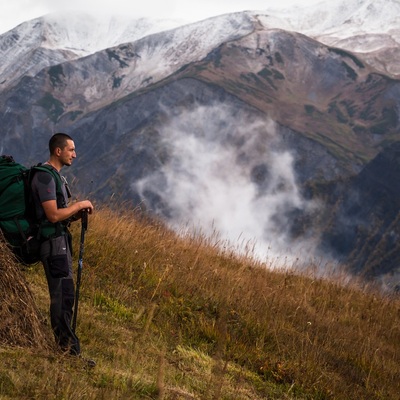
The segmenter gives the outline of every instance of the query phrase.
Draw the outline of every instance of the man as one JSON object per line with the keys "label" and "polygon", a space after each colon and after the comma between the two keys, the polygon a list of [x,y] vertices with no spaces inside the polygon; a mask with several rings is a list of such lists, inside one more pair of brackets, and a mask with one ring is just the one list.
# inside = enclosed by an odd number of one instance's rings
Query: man
{"label": "man", "polygon": [[62,167],[71,165],[76,156],[74,141],[70,136],[64,133],[55,133],[49,141],[49,149],[50,155],[48,161],[43,164],[49,168],[49,172],[43,171],[36,171],[32,179],[32,186],[33,200],[35,204],[36,215],[41,224],[41,232],[43,240],[40,251],[40,257],[43,264],[48,284],[50,299],[50,308],[51,324],[56,341],[62,350],[76,356],[80,356],[80,345],[79,340],[71,326],[75,293],[72,266],[71,237],[68,228],[71,221],[79,219],[83,210],[92,213],[93,205],[89,200],[79,201],[68,205],[70,195],[66,180],[59,175]]}

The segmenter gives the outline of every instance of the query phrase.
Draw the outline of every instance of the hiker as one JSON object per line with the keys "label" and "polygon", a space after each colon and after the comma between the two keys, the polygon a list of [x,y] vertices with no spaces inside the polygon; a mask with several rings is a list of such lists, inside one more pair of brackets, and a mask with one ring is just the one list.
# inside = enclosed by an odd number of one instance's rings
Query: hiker
{"label": "hiker", "polygon": [[[50,308],[51,324],[56,341],[62,351],[78,356],[80,355],[80,345],[79,340],[71,326],[75,293],[72,266],[72,257],[71,236],[68,229],[70,222],[80,219],[82,212],[92,213],[94,205],[88,200],[68,204],[69,198],[71,197],[66,179],[60,176],[61,182],[61,193],[57,192],[55,179],[52,174],[44,171],[37,171],[34,175],[32,181],[32,194],[38,220],[42,221],[41,225],[43,241],[40,248],[40,259],[44,267],[50,296]],[[50,155],[48,161],[43,164],[49,166],[59,174],[62,167],[71,165],[76,156],[74,141],[70,136],[64,133],[56,133],[50,138],[49,145]]]}

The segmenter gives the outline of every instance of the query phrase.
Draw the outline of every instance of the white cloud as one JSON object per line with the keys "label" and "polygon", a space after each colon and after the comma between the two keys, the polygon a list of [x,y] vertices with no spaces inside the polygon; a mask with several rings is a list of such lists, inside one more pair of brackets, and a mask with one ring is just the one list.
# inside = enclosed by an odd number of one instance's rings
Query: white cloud
{"label": "white cloud", "polygon": [[[168,214],[171,227],[177,231],[184,230],[199,230],[207,237],[215,237],[240,252],[246,252],[250,243],[255,256],[265,259],[272,256],[276,258],[283,254],[296,260],[301,254],[313,257],[313,244],[305,241],[291,242],[289,233],[291,224],[289,219],[295,210],[312,210],[314,204],[302,198],[297,185],[293,165],[293,155],[284,147],[272,121],[265,119],[256,119],[243,111],[224,104],[214,104],[207,106],[197,106],[176,116],[160,128],[160,134],[163,139],[162,146],[168,154],[166,161],[160,170],[133,185],[141,196],[147,206],[153,206],[152,210],[163,215]],[[161,199],[161,203],[153,203],[153,199]]]}
{"label": "white cloud", "polygon": [[35,2],[31,0],[17,0],[13,1],[5,1],[0,3],[0,34],[16,26],[25,21],[47,13],[47,7],[41,1]]}

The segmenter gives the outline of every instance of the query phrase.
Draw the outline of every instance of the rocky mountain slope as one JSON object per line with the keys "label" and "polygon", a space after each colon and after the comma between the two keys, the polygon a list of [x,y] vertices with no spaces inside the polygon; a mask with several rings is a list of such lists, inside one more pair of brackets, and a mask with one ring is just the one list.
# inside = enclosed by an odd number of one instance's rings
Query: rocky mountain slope
{"label": "rocky mountain slope", "polygon": [[[13,154],[18,161],[30,164],[45,159],[48,136],[55,131],[68,131],[77,142],[78,158],[68,175],[78,193],[89,194],[99,201],[130,202],[162,217],[178,230],[188,222],[211,234],[215,229],[229,240],[256,241],[255,252],[263,258],[272,249],[276,258],[290,250],[295,259],[302,252],[313,257],[331,258],[348,264],[351,271],[381,280],[393,288],[398,280],[398,248],[392,245],[397,234],[392,222],[397,220],[397,173],[396,150],[399,139],[400,81],[396,79],[395,59],[390,57],[398,51],[396,23],[400,14],[398,1],[385,2],[385,11],[377,8],[379,2],[356,0],[347,5],[307,9],[309,20],[292,10],[284,25],[283,15],[251,12],[226,15],[157,33],[155,26],[137,23],[137,30],[125,25],[108,40],[119,45],[98,49],[102,45],[74,28],[76,40],[55,21],[44,18],[24,24],[0,37],[0,48],[6,61],[0,71],[0,94],[1,152]],[[374,23],[372,33],[380,35],[379,46],[362,30],[361,17]],[[382,18],[390,7],[392,17],[382,26]],[[375,63],[378,54],[385,54],[385,62]]]}
{"label": "rocky mountain slope", "polygon": [[[326,2],[315,6],[278,10],[251,11],[220,16],[188,25],[183,25],[181,21],[144,19],[130,20],[112,17],[106,19],[89,15],[63,14],[53,14],[27,22],[0,36],[0,54],[4,57],[0,70],[1,83],[7,86],[27,74],[33,76],[43,68],[65,61],[77,59],[120,44],[133,42],[153,34],[163,32],[175,46],[181,49],[175,64],[185,64],[197,59],[199,54],[203,55],[218,44],[253,32],[258,23],[265,29],[280,29],[302,33],[327,45],[359,53],[362,58],[379,70],[394,77],[398,76],[400,72],[397,60],[400,38],[399,20],[400,10],[399,0],[358,0],[342,1],[336,3]],[[167,73],[175,71],[173,64]],[[168,54],[174,51],[173,47]]]}
{"label": "rocky mountain slope", "polygon": [[369,279],[389,281],[398,274],[398,266],[400,262],[399,235],[400,186],[398,182],[400,166],[400,141],[388,146],[357,175],[344,182],[335,182],[330,199],[330,206],[335,209],[334,213],[327,217],[322,243],[328,251],[334,251],[335,255],[347,260],[354,273],[361,274]]}
{"label": "rocky mountain slope", "polygon": [[350,1],[324,2],[305,8],[296,8],[280,12],[264,13],[260,16],[264,26],[268,27],[279,27],[283,29],[302,33],[327,45],[355,52],[364,60],[381,72],[399,78],[400,68],[396,61],[399,55],[400,33],[400,2],[396,0],[379,0],[375,1],[363,0],[352,0]]}

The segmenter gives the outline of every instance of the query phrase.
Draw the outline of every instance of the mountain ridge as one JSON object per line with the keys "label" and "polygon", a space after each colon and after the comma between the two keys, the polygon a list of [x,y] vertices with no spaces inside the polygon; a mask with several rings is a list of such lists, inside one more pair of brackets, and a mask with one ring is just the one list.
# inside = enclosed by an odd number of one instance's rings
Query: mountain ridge
{"label": "mountain ridge", "polygon": [[[27,73],[33,75],[42,68],[91,54],[104,49],[136,41],[153,34],[180,30],[182,36],[190,36],[197,40],[197,47],[207,47],[207,43],[201,43],[198,39],[195,28],[213,21],[214,27],[210,28],[215,31],[215,25],[225,26],[226,19],[237,20],[236,28],[252,19],[253,26],[241,31],[243,35],[252,32],[258,22],[266,28],[281,28],[305,34],[325,44],[353,51],[357,50],[376,68],[395,77],[400,73],[396,63],[383,64],[379,61],[386,52],[397,53],[400,42],[399,18],[400,4],[397,0],[391,0],[389,7],[386,1],[385,7],[378,7],[369,0],[354,0],[350,6],[346,0],[334,6],[323,3],[294,10],[273,10],[262,12],[249,11],[218,16],[204,21],[181,25],[179,21],[146,19],[130,20],[113,17],[108,19],[91,17],[83,14],[51,14],[22,24],[0,36],[0,54],[7,59],[21,59],[17,65],[9,66],[5,62],[0,70],[0,81],[4,85],[7,80],[14,80]],[[370,7],[388,12],[379,18],[371,12],[364,14]],[[373,48],[369,48],[371,41],[365,37],[365,32],[379,34],[375,38]],[[228,32],[220,38],[225,41],[233,37],[234,32]],[[31,53],[33,48],[39,55],[33,59]],[[31,35],[36,31],[42,32],[39,36]],[[51,50],[56,52],[49,56],[46,52]],[[44,50],[47,57],[39,56]],[[350,20],[345,18],[355,13]],[[329,17],[323,19],[320,13]],[[348,10],[344,17],[343,9]],[[28,49],[28,54],[23,53]],[[326,24],[326,20],[332,21]]]}
{"label": "mountain ridge", "polygon": [[[4,133],[0,139],[0,149],[25,163],[35,163],[46,156],[48,133],[67,130],[77,141],[80,155],[69,175],[80,193],[104,202],[119,196],[118,201],[133,203],[165,219],[175,228],[195,217],[206,231],[210,226],[230,234],[229,241],[248,234],[260,241],[262,247],[284,252],[288,245],[293,249],[308,248],[308,256],[340,255],[340,245],[330,238],[340,235],[340,223],[348,205],[343,199],[346,193],[363,194],[363,186],[358,184],[362,174],[371,174],[370,162],[399,140],[400,81],[369,64],[365,55],[323,43],[302,33],[279,28],[266,27],[259,14],[246,12],[231,14],[153,34],[81,57],[53,49],[34,46],[23,51],[28,59],[39,53],[42,61],[31,72],[22,57],[17,65],[8,52],[8,70],[1,72],[0,120]],[[368,224],[368,207],[372,207],[376,199],[367,196],[358,222],[351,222],[351,229],[357,233],[353,248],[365,252],[359,256],[368,259],[367,247],[358,247],[357,240],[368,241],[381,222],[375,219],[366,234],[358,229]],[[396,275],[397,265],[387,263],[389,269],[381,270],[385,276]],[[382,238],[390,234],[388,224],[379,232]],[[346,259],[339,257],[340,262],[352,261],[349,252]],[[324,224],[327,212],[332,221],[329,225]],[[361,270],[354,260],[352,272]],[[366,6],[367,1],[353,3]],[[5,43],[1,36],[0,47]]]}

